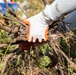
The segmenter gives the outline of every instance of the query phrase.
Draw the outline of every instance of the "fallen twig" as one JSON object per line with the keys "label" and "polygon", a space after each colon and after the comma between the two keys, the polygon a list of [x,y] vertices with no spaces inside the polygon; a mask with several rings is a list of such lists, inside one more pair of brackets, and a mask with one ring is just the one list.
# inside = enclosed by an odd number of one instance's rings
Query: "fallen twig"
{"label": "fallen twig", "polygon": [[8,46],[8,44],[0,44],[0,48]]}
{"label": "fallen twig", "polygon": [[47,3],[46,0],[42,0],[44,5],[45,7]]}
{"label": "fallen twig", "polygon": [[57,55],[60,53],[67,61],[70,65],[69,66],[73,68],[75,71],[76,69],[76,64],[70,60],[66,54],[61,50],[59,46],[60,46],[58,43],[57,39],[55,40],[54,38],[54,41],[51,37],[50,39],[50,45]]}
{"label": "fallen twig", "polygon": [[[13,33],[17,33],[18,31],[18,27],[16,27],[13,31],[12,29],[6,26],[0,24],[0,29],[7,31],[9,34],[11,32],[13,35]],[[12,30],[12,32],[10,31]]]}
{"label": "fallen twig", "polygon": [[[4,75],[7,65],[8,62],[10,58],[12,58],[15,54],[16,56],[16,52],[18,50],[18,46],[16,49],[12,51],[9,55],[5,57],[3,64],[3,69],[2,67],[1,74],[0,75]],[[18,54],[19,54],[23,51],[21,49],[19,53],[17,53]]]}
{"label": "fallen twig", "polygon": [[10,53],[4,60],[3,67],[1,73],[1,75],[4,75],[5,70],[7,66],[7,64],[9,59],[14,56],[14,53]]}

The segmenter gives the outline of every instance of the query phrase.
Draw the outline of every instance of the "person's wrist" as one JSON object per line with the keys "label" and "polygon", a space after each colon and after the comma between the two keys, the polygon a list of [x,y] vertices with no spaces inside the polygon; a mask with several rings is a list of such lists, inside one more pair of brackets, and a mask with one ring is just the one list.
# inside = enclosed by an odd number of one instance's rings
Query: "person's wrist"
{"label": "person's wrist", "polygon": [[45,19],[48,20],[49,20],[48,16],[46,16],[46,13],[45,15],[44,10],[42,10],[42,14]]}
{"label": "person's wrist", "polygon": [[47,24],[50,25],[53,23],[53,20],[48,17],[45,13],[43,9],[42,14]]}

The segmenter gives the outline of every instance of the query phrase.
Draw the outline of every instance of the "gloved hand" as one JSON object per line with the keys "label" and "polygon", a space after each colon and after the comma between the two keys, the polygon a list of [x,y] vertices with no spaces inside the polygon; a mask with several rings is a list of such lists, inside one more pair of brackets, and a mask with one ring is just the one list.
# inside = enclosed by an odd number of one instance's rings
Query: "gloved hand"
{"label": "gloved hand", "polygon": [[48,39],[48,33],[49,25],[47,24],[47,20],[44,15],[43,12],[40,12],[40,13],[26,20],[25,18],[23,21],[24,23],[29,25],[29,29],[27,37],[27,39],[29,42],[33,41],[31,42],[36,42],[37,38],[39,42],[42,42],[42,40],[47,41]]}

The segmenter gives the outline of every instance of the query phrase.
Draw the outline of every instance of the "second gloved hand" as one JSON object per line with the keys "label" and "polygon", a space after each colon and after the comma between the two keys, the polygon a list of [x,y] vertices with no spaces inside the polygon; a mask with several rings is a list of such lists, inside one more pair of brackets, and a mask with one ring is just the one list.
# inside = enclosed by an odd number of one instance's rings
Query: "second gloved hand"
{"label": "second gloved hand", "polygon": [[43,13],[41,11],[40,13],[26,20],[27,19],[23,20],[24,23],[29,25],[29,29],[27,37],[27,40],[30,42],[36,42],[37,38],[39,42],[42,42],[42,40],[47,41],[48,39],[48,32],[49,26],[46,22],[46,18],[45,20]]}

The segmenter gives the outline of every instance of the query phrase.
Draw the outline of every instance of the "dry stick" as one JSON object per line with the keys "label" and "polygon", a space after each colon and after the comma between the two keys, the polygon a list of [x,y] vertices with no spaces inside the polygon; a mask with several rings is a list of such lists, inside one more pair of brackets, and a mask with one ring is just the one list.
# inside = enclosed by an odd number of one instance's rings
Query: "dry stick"
{"label": "dry stick", "polygon": [[8,61],[13,55],[14,57],[14,53],[12,53],[8,55],[4,60],[3,67],[1,73],[1,75],[4,75],[5,70],[7,66]]}
{"label": "dry stick", "polygon": [[63,55],[70,65],[70,67],[74,68],[76,71],[76,64],[70,60],[67,56],[62,50],[59,50],[57,51]]}
{"label": "dry stick", "polygon": [[1,73],[1,75],[4,75],[5,70],[7,66],[7,64],[9,59],[14,56],[14,53],[10,53],[4,60],[3,67]]}
{"label": "dry stick", "polygon": [[7,64],[10,58],[12,58],[15,54],[15,53],[18,49],[18,47],[12,51],[9,55],[5,57],[2,70],[1,69],[1,74],[0,75],[4,75],[5,69],[6,71]]}
{"label": "dry stick", "polygon": [[11,19],[9,18],[4,16],[0,16],[0,18],[8,19],[8,20],[17,22],[24,26],[29,27],[24,23],[23,23],[21,19],[20,21],[18,20]]}
{"label": "dry stick", "polygon": [[8,46],[8,44],[0,44],[0,48]]}
{"label": "dry stick", "polygon": [[42,0],[44,5],[45,7],[47,3],[46,0]]}
{"label": "dry stick", "polygon": [[[4,0],[5,4],[6,4],[7,12],[8,12],[19,20],[18,22],[21,24],[25,26],[26,26],[23,22],[22,24],[22,19],[19,18],[14,12],[10,10],[8,4],[6,0]],[[20,21],[21,22],[19,22],[19,21]]]}
{"label": "dry stick", "polygon": [[[26,33],[28,30],[28,26],[24,24],[20,18],[12,11],[10,10],[8,4],[6,0],[4,0],[5,3],[7,8],[7,12],[8,12],[19,20],[16,21],[22,25],[26,26]],[[5,28],[6,31],[10,32],[10,29],[8,28],[9,29]],[[4,18],[11,20],[9,21],[13,21],[9,18],[5,17]],[[20,39],[25,41],[25,38],[22,38]],[[3,16],[2,15],[2,17],[3,17]],[[15,20],[14,19],[14,21],[15,21]],[[13,31],[12,30],[12,32],[13,32]]]}
{"label": "dry stick", "polygon": [[65,56],[64,57],[70,65],[70,66],[76,70],[76,64],[70,60],[66,54],[57,46],[55,41],[51,42],[50,43],[50,44],[53,49],[56,53],[58,56],[58,51],[61,55]]}
{"label": "dry stick", "polygon": [[18,18],[19,19],[16,14],[12,11],[10,9],[6,0],[4,0],[4,1],[6,5],[7,12],[8,12],[13,15],[13,16]]}
{"label": "dry stick", "polygon": [[6,8],[9,9],[9,8],[8,4],[6,0],[4,0],[5,4],[6,4]]}
{"label": "dry stick", "polygon": [[[12,32],[14,34],[18,32],[18,27],[17,27],[13,30],[11,32],[11,28],[8,27],[3,25],[4,24],[0,24],[0,29],[2,29],[10,33],[10,30],[12,35]],[[25,41],[27,40],[23,37],[17,37],[16,40],[20,41],[21,40]],[[27,33],[28,29],[26,26],[26,31]],[[20,23],[25,26],[21,21]],[[7,18],[8,19],[12,21],[10,18]],[[6,18],[6,17],[1,16],[4,18]],[[19,21],[18,20],[18,22],[19,22]]]}
{"label": "dry stick", "polygon": [[[8,27],[1,25],[0,24],[0,28],[10,33],[11,29]],[[22,37],[17,37],[16,40],[19,40],[17,41],[22,40],[26,41],[26,39]],[[17,27],[13,30],[12,31],[11,33],[15,33],[18,32],[18,28]]]}
{"label": "dry stick", "polygon": [[[15,55],[16,54],[12,53],[10,54],[6,57],[4,61],[4,65],[2,71],[1,70],[1,75],[4,75],[5,70],[7,66],[8,61],[11,57]],[[14,15],[17,19],[21,21],[22,20],[18,18],[17,15],[14,14],[9,8],[8,4],[6,0],[4,0],[5,3],[8,11]],[[0,28],[8,32],[10,32],[12,30],[8,27],[0,25]],[[25,40],[26,42],[25,38],[19,37],[15,40],[19,39],[17,40]],[[14,33],[18,32],[18,30],[16,29],[11,32]],[[3,44],[3,46],[7,46],[9,44]],[[25,25],[21,22],[18,23],[22,23],[20,24]],[[1,44],[1,46],[2,46],[2,45]]]}
{"label": "dry stick", "polygon": [[[11,30],[12,29],[8,27],[1,24],[0,25],[0,29],[7,31],[9,34]],[[18,28],[17,26],[14,30],[13,29],[11,33],[15,33],[18,32]]]}
{"label": "dry stick", "polygon": [[[10,10],[8,4],[6,0],[4,0],[5,3],[7,8],[7,12],[8,12],[19,20],[18,22],[23,25],[27,27],[27,25],[26,25],[21,21],[23,20],[19,18],[14,12]],[[10,19],[9,18],[9,20],[10,20]]]}
{"label": "dry stick", "polygon": [[[0,16],[0,18],[8,19],[9,21],[13,21],[17,22],[26,27],[26,32],[25,30],[26,34],[28,30],[28,25],[27,25],[22,22],[18,20],[14,20],[4,16]],[[10,30],[12,34],[13,32],[16,33],[20,30],[17,29],[17,27],[13,30],[12,29],[8,27],[3,25],[4,26],[0,25],[0,29],[2,26],[2,29],[8,32],[10,32]],[[11,30],[12,30],[12,31],[11,31]]]}
{"label": "dry stick", "polygon": [[[10,33],[11,29],[8,27],[1,25],[0,24],[0,28]],[[26,38],[22,37],[18,37],[17,36],[16,41],[21,41],[19,40],[26,41]],[[11,33],[15,33],[18,32],[18,28],[17,27],[13,30],[12,31]]]}
{"label": "dry stick", "polygon": [[[11,45],[18,44],[23,42],[27,40],[26,39],[22,37],[18,37],[15,39],[16,40],[12,42]],[[2,25],[0,25],[0,28],[8,32],[10,32],[12,30],[10,28]],[[5,43],[7,44],[0,44],[0,48],[3,47],[5,47],[9,45],[9,43]],[[13,29],[11,33],[15,33],[18,32],[18,28],[16,27],[14,30]]]}
{"label": "dry stick", "polygon": [[[15,38],[11,44],[12,45],[19,44],[25,41],[26,41],[26,37],[22,37],[18,36],[19,37]],[[8,32],[11,30],[7,27],[1,25],[0,27],[4,30],[6,30]],[[10,42],[4,44],[0,44],[0,48],[8,46]],[[13,33],[15,33],[15,30],[13,30]]]}
{"label": "dry stick", "polygon": [[[12,45],[16,45],[21,43],[27,40],[25,39],[27,38],[19,37],[15,39],[11,44]],[[0,48],[8,46],[10,43],[9,41],[8,43],[2,44],[0,44]]]}

